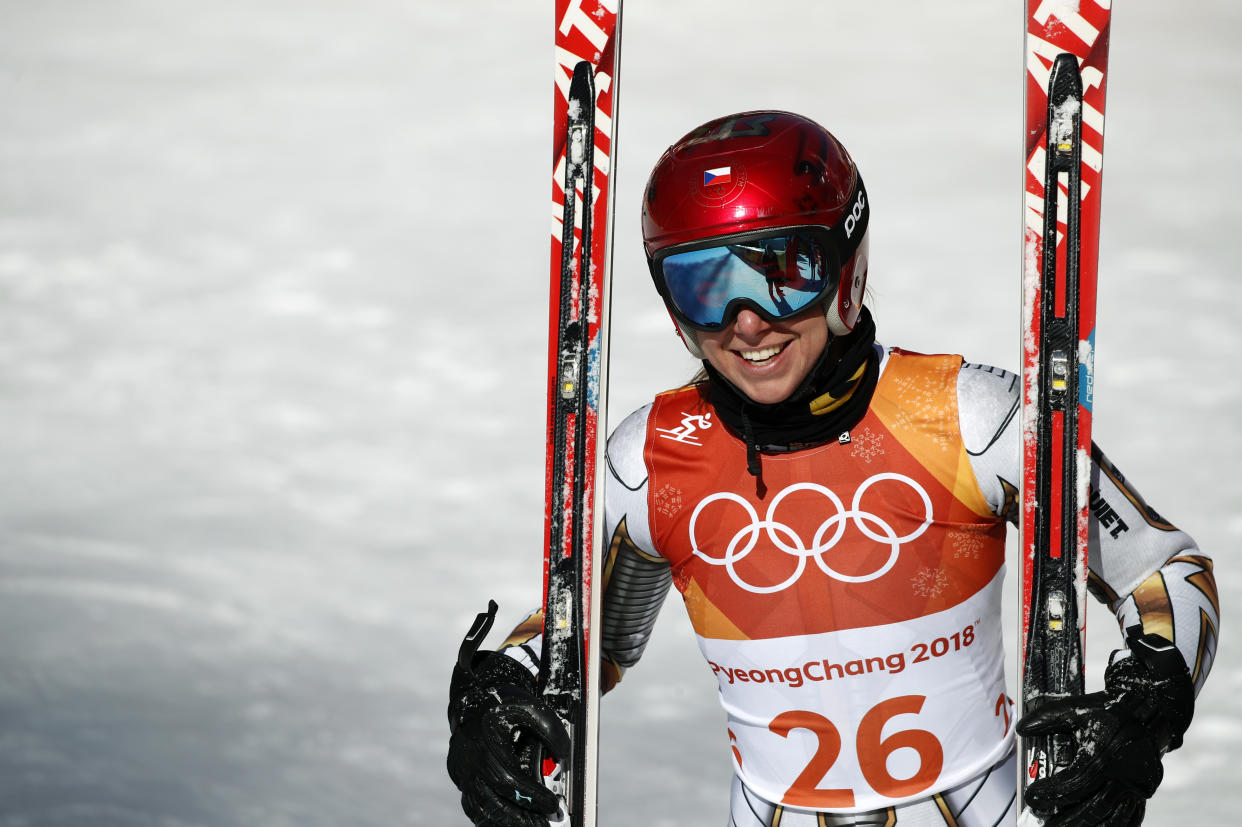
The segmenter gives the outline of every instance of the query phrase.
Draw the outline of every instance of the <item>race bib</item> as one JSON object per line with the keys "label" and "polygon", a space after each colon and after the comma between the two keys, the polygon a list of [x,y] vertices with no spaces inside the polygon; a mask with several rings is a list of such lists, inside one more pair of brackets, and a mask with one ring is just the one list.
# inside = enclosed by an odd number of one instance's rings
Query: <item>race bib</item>
{"label": "race bib", "polygon": [[719,683],[721,701],[729,719],[729,737],[738,774],[758,795],[787,806],[815,810],[865,811],[916,799],[965,781],[1003,757],[1012,739],[1012,706],[1005,693],[999,602],[1003,572],[973,598],[945,611],[896,624],[793,637],[749,641],[700,639],[700,646]]}

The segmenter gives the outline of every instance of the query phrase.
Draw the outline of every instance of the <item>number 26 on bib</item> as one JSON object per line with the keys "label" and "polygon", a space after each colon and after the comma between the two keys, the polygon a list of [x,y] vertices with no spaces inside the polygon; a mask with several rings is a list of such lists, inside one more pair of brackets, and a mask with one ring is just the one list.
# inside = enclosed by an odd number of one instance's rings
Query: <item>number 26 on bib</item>
{"label": "number 26 on bib", "polygon": [[[939,777],[944,761],[942,744],[932,732],[914,727],[896,729],[884,736],[885,725],[898,716],[917,715],[926,700],[922,695],[903,695],[879,702],[864,715],[854,735],[853,742],[863,779],[876,793],[891,798],[906,798],[931,788]],[[769,730],[787,739],[794,730],[809,730],[817,740],[817,747],[812,757],[785,794],[784,803],[795,806],[820,809],[851,808],[855,806],[855,790],[850,788],[822,789],[818,786],[836,763],[845,744],[840,730],[826,716],[806,710],[790,710],[779,715],[770,722]],[[904,778],[895,777],[889,770],[889,756],[903,748],[909,748],[917,757],[917,767],[911,776]]]}

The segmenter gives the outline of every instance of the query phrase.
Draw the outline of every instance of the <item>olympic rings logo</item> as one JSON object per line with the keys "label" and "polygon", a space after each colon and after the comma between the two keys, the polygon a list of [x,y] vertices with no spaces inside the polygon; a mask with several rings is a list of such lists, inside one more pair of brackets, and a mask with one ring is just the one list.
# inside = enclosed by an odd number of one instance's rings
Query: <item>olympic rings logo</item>
{"label": "olympic rings logo", "polygon": [[[702,500],[691,515],[689,534],[693,554],[713,566],[723,566],[737,587],[756,594],[768,594],[783,591],[799,579],[807,567],[810,558],[823,573],[836,580],[848,583],[863,583],[877,579],[889,571],[898,561],[903,544],[915,540],[927,530],[933,520],[933,509],[929,495],[915,480],[898,473],[881,473],[868,478],[855,492],[850,508],[846,509],[840,497],[827,487],[807,482],[790,485],[774,496],[762,521],[749,501],[732,492],[719,492]],[[860,508],[862,497],[871,486],[882,481],[894,481],[908,486],[921,498],[924,508],[924,519],[918,527],[906,535],[898,536],[893,527],[880,517]],[[708,505],[721,501],[732,501],[741,506],[750,518],[750,524],[737,531],[728,543],[723,558],[712,557],[699,548],[695,530],[698,517]],[[823,556],[837,545],[851,523],[870,540],[889,546],[890,552],[884,563],[872,572],[861,574],[847,574],[834,569]],[[808,491],[821,495],[832,504],[836,512],[821,523],[808,544],[793,528],[775,519],[775,512],[785,498],[798,491]],[[780,551],[798,559],[793,573],[782,582],[769,586],[758,586],[747,581],[736,571],[736,565],[755,550],[761,535]]]}

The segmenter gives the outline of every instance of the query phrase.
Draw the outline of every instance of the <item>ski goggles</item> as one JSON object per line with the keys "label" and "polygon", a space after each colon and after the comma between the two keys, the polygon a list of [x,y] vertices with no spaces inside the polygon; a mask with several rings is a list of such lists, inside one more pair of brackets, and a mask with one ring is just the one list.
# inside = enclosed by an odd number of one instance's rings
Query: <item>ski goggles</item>
{"label": "ski goggles", "polygon": [[771,322],[793,317],[831,295],[838,287],[841,265],[832,231],[819,225],[748,232],[670,247],[657,253],[650,261],[651,272],[662,298],[678,320],[703,332],[722,330],[740,307],[748,307]]}

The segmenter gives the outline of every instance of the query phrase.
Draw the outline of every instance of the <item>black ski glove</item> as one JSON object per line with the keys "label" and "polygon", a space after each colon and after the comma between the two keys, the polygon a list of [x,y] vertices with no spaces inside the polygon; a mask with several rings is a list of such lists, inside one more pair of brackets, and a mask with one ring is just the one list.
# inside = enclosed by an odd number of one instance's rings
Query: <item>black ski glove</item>
{"label": "black ski glove", "polygon": [[559,717],[540,697],[534,677],[522,664],[502,653],[477,650],[494,621],[497,605],[490,600],[488,612],[479,614],[462,644],[451,680],[448,714],[451,733],[447,763],[449,775],[462,794],[462,808],[474,824],[489,827],[547,827],[549,817],[558,811],[558,798],[542,784],[538,765],[541,744],[554,755],[568,754],[571,739]]}
{"label": "black ski glove", "polygon": [[1165,753],[1180,746],[1193,714],[1194,689],[1184,661],[1174,645],[1157,634],[1141,635],[1140,626],[1128,630],[1129,657],[1112,662],[1105,672],[1105,691],[1049,702],[1023,717],[1016,727],[1022,736],[1068,735],[1075,745],[1075,756],[1068,766],[1028,786],[1025,795],[1026,806],[1043,819],[1045,827],[1133,827],[1142,823],[1147,799],[1152,796],[1163,778],[1161,759]]}

